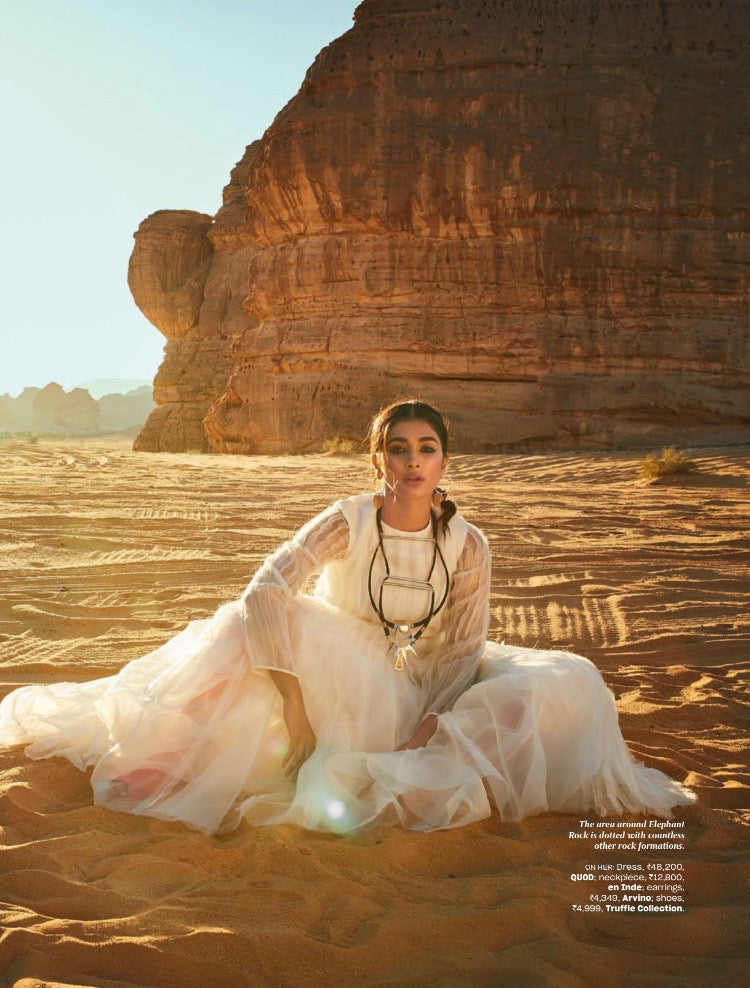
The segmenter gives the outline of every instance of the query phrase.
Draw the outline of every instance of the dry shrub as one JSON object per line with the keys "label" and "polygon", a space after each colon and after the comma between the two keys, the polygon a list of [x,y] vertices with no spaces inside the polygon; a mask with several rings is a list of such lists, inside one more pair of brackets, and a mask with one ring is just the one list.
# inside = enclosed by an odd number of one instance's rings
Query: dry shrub
{"label": "dry shrub", "polygon": [[0,433],[0,443],[4,444],[8,443],[19,442],[34,445],[38,444],[40,440],[40,435],[30,432],[14,432],[4,431]]}
{"label": "dry shrub", "polygon": [[339,436],[334,436],[324,441],[321,448],[321,452],[326,455],[352,455],[355,450],[355,441]]}
{"label": "dry shrub", "polygon": [[644,479],[650,482],[657,482],[667,477],[698,470],[695,461],[691,460],[684,451],[678,450],[674,447],[667,447],[662,449],[660,454],[650,453],[639,464],[639,475]]}

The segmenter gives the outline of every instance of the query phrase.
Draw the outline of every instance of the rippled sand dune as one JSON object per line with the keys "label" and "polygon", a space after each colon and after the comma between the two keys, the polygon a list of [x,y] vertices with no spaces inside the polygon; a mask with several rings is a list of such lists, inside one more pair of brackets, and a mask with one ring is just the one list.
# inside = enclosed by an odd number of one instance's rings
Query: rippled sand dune
{"label": "rippled sand dune", "polygon": [[[0,976],[8,986],[64,985],[182,988],[264,985],[527,986],[737,984],[746,976],[748,786],[747,755],[749,457],[746,449],[700,451],[700,473],[669,485],[646,486],[636,479],[637,454],[458,456],[451,462],[450,488],[465,515],[487,531],[494,557],[491,635],[512,644],[567,648],[591,657],[617,697],[623,731],[635,756],[695,788],[700,803],[686,812],[686,851],[650,857],[684,863],[687,911],[668,915],[577,913],[571,907],[583,894],[569,876],[589,862],[626,858],[588,853],[567,836],[578,819],[554,813],[512,825],[493,818],[467,828],[424,835],[389,827],[344,839],[285,827],[240,830],[210,839],[179,825],[94,808],[86,777],[64,760],[28,761],[19,749],[0,750],[0,899],[3,903]],[[0,686],[3,694],[24,683],[87,679],[110,674],[239,593],[264,555],[331,500],[367,489],[371,478],[364,459],[314,456],[284,458],[135,454],[125,441],[99,440],[0,445]]]}

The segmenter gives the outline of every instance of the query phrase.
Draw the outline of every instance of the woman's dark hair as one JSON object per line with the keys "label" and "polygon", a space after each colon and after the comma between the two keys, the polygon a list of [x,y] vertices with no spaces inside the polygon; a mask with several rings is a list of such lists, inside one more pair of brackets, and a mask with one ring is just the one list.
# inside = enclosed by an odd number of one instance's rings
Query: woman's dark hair
{"label": "woman's dark hair", "polygon": [[[386,436],[389,428],[401,421],[410,420],[421,420],[427,422],[434,430],[440,439],[443,455],[448,453],[448,421],[438,409],[418,399],[405,398],[398,400],[383,408],[375,415],[370,424],[368,434],[371,454],[384,453]],[[455,503],[447,498],[442,503],[443,513],[441,519],[441,524],[444,534],[448,531],[448,523],[457,510]]]}

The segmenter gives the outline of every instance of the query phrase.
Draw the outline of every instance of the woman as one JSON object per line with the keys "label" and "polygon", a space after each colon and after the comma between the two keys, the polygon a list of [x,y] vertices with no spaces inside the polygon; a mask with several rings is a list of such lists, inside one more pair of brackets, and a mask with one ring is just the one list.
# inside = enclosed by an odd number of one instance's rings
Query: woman
{"label": "woman", "polygon": [[[183,821],[208,833],[233,829],[243,818],[254,824],[293,822],[308,828],[343,832],[390,820],[420,831],[456,826],[489,816],[492,800],[505,820],[550,810],[668,816],[672,806],[694,802],[695,795],[660,772],[633,761],[621,737],[613,698],[595,667],[585,658],[565,652],[517,648],[488,641],[490,557],[483,533],[465,521],[439,486],[448,462],[446,422],[435,408],[416,400],[402,400],[380,411],[370,427],[371,456],[382,490],[337,501],[310,522],[265,561],[240,599],[221,606],[211,619],[195,621],[158,650],[125,666],[118,675],[86,683],[25,687],[9,695],[0,706],[0,742],[27,743],[30,757],[65,756],[82,769],[91,766],[95,802],[118,810]],[[307,580],[318,576],[313,594],[302,593]]]}

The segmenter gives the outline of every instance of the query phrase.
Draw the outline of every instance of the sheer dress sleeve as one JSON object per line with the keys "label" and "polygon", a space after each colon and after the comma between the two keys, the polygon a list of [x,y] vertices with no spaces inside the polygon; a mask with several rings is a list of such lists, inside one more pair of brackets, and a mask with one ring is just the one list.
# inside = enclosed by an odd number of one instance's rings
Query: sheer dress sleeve
{"label": "sheer dress sleeve", "polygon": [[263,562],[242,595],[246,646],[249,663],[253,669],[273,669],[296,675],[295,663],[289,635],[288,608],[292,599],[305,585],[309,578],[318,573],[327,563],[345,557],[349,544],[349,528],[342,512],[337,506],[331,506],[308,523]]}
{"label": "sheer dress sleeve", "polygon": [[454,574],[446,606],[447,611],[441,632],[434,645],[422,684],[424,703],[424,714],[434,713],[439,714],[452,708],[459,696],[472,685],[485,647],[489,625],[489,603],[491,560],[488,544],[482,533],[473,526],[469,526],[465,542]]}

